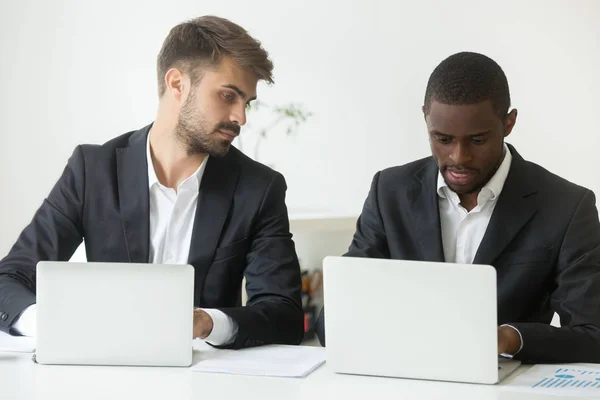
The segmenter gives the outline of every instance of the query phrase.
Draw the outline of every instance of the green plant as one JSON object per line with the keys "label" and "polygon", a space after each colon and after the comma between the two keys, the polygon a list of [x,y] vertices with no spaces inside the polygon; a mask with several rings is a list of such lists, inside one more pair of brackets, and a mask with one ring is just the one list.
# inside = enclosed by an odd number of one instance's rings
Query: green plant
{"label": "green plant", "polygon": [[[290,136],[296,134],[299,126],[307,120],[313,114],[304,109],[301,105],[293,103],[279,106],[271,106],[263,102],[257,100],[248,107],[248,114],[258,113],[261,110],[269,113],[269,120],[264,126],[257,129],[250,128],[251,132],[256,132],[257,136],[254,146],[254,159],[259,161],[259,154],[260,146],[270,133],[272,133],[276,127],[283,125],[286,136]],[[240,135],[238,139],[240,150],[243,147]]]}

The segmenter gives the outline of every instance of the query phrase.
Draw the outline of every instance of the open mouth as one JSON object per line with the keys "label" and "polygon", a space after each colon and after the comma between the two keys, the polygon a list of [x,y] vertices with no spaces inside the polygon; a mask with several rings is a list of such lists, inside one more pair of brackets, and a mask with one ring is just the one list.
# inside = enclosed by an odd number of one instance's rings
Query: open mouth
{"label": "open mouth", "polygon": [[450,183],[455,185],[462,186],[467,185],[473,181],[476,175],[473,171],[458,171],[446,170],[446,180]]}

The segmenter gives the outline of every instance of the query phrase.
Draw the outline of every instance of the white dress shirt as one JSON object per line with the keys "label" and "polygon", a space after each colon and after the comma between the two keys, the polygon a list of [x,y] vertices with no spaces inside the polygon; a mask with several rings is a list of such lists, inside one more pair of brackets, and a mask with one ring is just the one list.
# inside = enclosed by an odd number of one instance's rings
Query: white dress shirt
{"label": "white dress shirt", "polygon": [[[151,157],[149,135],[148,136],[146,150],[149,187],[150,219],[150,237],[149,262],[157,264],[187,264],[188,260],[200,184],[207,162],[208,156],[194,173],[178,185],[177,191],[171,188],[166,187],[158,181]],[[214,309],[203,309],[209,314],[213,321],[213,329],[209,336],[203,340],[214,345],[223,345],[232,343],[237,334],[238,326],[232,319],[221,311]],[[12,327],[21,334],[27,336],[35,336],[36,308],[35,304],[26,309]]]}
{"label": "white dress shirt", "polygon": [[[451,263],[472,264],[479,247],[487,229],[490,220],[508,175],[513,157],[505,143],[504,148],[504,159],[492,178],[488,181],[478,194],[476,207],[469,212],[461,205],[459,196],[447,186],[441,173],[438,174],[437,190],[439,198],[439,209],[442,239],[445,261]],[[516,330],[521,338],[521,350],[523,346],[521,334],[516,328],[510,325],[506,325]],[[511,355],[502,354],[506,357]]]}

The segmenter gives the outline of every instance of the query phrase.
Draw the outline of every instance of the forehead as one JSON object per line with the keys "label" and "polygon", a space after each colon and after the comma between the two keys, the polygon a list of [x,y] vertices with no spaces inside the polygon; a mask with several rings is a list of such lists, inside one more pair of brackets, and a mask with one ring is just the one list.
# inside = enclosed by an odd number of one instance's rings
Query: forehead
{"label": "forehead", "polygon": [[445,104],[435,101],[431,103],[429,114],[425,117],[429,131],[436,131],[453,136],[457,136],[475,134],[491,130],[495,128],[502,127],[502,121],[494,110],[491,101],[487,100],[481,103],[462,105],[453,105]]}
{"label": "forehead", "polygon": [[256,96],[257,77],[255,73],[242,67],[241,67],[234,59],[224,56],[216,67],[207,69],[204,74],[201,83],[213,86],[233,85],[240,89],[246,94],[249,99]]}

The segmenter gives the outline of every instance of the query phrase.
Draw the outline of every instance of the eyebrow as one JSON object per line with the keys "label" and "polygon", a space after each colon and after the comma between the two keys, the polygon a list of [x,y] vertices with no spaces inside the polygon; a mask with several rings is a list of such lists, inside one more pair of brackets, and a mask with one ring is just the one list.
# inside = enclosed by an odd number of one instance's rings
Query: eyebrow
{"label": "eyebrow", "polygon": [[[230,89],[234,91],[241,97],[245,99],[247,98],[247,94],[238,87],[234,85],[230,84],[225,84],[227,85],[222,85],[222,87]],[[247,100],[248,104],[251,101],[256,100],[256,96],[253,97]]]}
{"label": "eyebrow", "polygon": [[[490,129],[489,131],[485,131],[470,135],[467,136],[471,137],[479,137],[487,135],[491,133],[492,132]],[[451,137],[453,136],[436,130],[433,130],[429,132],[432,135],[437,135],[442,136]]]}
{"label": "eyebrow", "polygon": [[487,135],[491,133],[493,131],[489,130],[488,131],[484,131],[476,134],[470,135],[470,137],[479,137]]}

